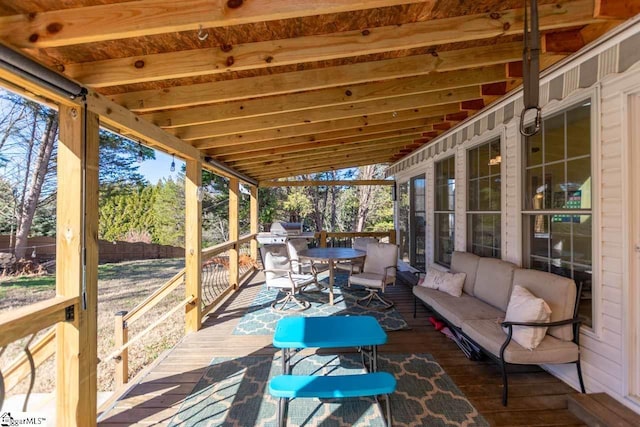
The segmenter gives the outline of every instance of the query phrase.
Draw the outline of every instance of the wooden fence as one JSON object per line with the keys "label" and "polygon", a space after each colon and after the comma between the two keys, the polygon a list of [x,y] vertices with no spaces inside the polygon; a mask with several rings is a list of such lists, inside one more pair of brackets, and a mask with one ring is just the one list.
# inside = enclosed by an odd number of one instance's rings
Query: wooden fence
{"label": "wooden fence", "polygon": [[[99,240],[99,262],[102,263],[132,260],[170,258],[181,258],[185,256],[184,248],[164,245],[141,243],[133,243],[118,241],[113,242],[109,241]],[[29,258],[35,253],[35,258],[39,261],[44,261],[54,259],[56,247],[54,237],[34,237],[28,239],[27,250],[26,256]],[[9,248],[10,244],[10,236],[6,235],[0,235],[0,252],[10,252]]]}

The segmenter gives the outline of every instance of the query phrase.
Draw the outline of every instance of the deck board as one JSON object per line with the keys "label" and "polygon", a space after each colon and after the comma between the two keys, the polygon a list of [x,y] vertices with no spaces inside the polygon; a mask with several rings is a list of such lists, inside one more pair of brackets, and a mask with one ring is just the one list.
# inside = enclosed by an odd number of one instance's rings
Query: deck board
{"label": "deck board", "polygon": [[[389,332],[387,344],[380,348],[380,352],[399,353],[429,353],[433,356],[482,415],[494,426],[523,425],[550,426],[583,424],[567,410],[567,395],[576,393],[573,389],[538,367],[524,366],[515,368],[510,376],[509,407],[502,407],[500,400],[502,390],[499,366],[490,360],[476,361],[468,360],[452,341],[433,329],[427,320],[429,313],[420,303],[416,318],[413,318],[413,297],[409,286],[398,284],[387,289],[387,296],[394,300],[396,308],[404,317],[411,329]],[[233,331],[245,310],[251,303],[262,285],[262,276],[258,273],[249,283],[233,294],[209,317],[205,319],[201,330],[186,337],[155,366],[124,396],[120,398],[102,418],[101,427],[142,424],[166,425],[178,410],[214,356],[227,356],[268,355],[277,352],[271,345],[272,336],[250,336],[232,335]]]}

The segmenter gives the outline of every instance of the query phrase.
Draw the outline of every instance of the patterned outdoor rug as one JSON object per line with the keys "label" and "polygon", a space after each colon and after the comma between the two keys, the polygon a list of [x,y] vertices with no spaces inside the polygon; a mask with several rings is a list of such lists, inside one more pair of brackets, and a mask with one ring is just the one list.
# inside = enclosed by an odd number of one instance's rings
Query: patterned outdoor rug
{"label": "patterned outdoor rug", "polygon": [[[369,315],[375,317],[383,328],[388,331],[409,329],[408,325],[398,311],[394,308],[382,311],[373,310],[356,305],[356,299],[367,295],[367,291],[358,286],[346,287],[348,275],[344,274],[336,274],[334,288],[334,305],[329,305],[329,294],[327,289],[320,292],[303,292],[299,298],[310,302],[310,307],[302,312],[289,311],[282,314],[271,309],[271,304],[277,299],[284,297],[285,293],[275,289],[268,289],[264,285],[232,333],[235,335],[268,335],[274,333],[277,321],[287,316],[304,316],[357,315]],[[328,277],[321,281],[328,284]],[[374,301],[371,307],[375,307]]]}
{"label": "patterned outdoor rug", "polygon": [[[270,378],[281,373],[280,357],[251,356],[234,359],[228,358],[214,358],[209,368],[186,399],[169,426],[276,426],[277,400],[268,394],[268,382]],[[487,422],[469,402],[454,383],[429,354],[379,354],[379,370],[394,373],[398,382],[396,391],[391,397],[393,426],[489,426]],[[385,426],[383,411],[373,398],[343,399],[294,399],[288,404],[288,426]],[[316,355],[298,356],[293,367],[293,374],[351,374],[364,372],[358,354],[342,355]]]}

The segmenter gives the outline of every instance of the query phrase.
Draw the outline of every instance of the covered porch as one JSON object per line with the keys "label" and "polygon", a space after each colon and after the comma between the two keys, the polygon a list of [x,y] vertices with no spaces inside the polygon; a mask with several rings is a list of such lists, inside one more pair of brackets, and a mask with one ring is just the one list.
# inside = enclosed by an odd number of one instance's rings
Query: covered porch
{"label": "covered porch", "polygon": [[[636,411],[640,406],[640,347],[627,345],[638,337],[640,263],[634,255],[639,199],[631,193],[639,179],[630,159],[640,159],[636,146],[640,133],[632,116],[640,111],[637,48],[640,31],[639,4],[621,0],[541,1],[539,12],[542,47],[541,105],[544,118],[569,117],[565,110],[578,104],[594,119],[580,129],[586,149],[575,156],[589,171],[570,181],[568,156],[543,162],[529,165],[523,145],[538,143],[520,138],[520,123],[524,13],[521,2],[479,2],[398,0],[309,2],[227,1],[178,2],[165,0],[62,2],[44,0],[20,3],[0,1],[0,36],[2,52],[1,86],[58,109],[59,121],[56,298],[0,316],[0,347],[53,325],[53,330],[29,349],[38,364],[55,354],[57,375],[56,416],[58,426],[95,426],[98,407],[96,400],[98,131],[102,127],[185,160],[185,268],[133,311],[115,315],[117,349],[104,359],[116,364],[117,391],[129,391],[101,412],[100,424],[169,423],[214,356],[273,355],[269,336],[240,337],[231,333],[261,287],[262,277],[239,262],[242,254],[257,262],[259,188],[302,184],[287,179],[304,174],[375,164],[388,164],[387,181],[365,180],[354,185],[393,185],[395,197],[395,224],[388,237],[397,234],[404,268],[422,270],[436,264],[445,269],[453,252],[478,249],[519,265],[551,269],[568,263],[571,279],[588,277],[594,303],[586,308],[593,322],[582,330],[587,358],[587,390],[608,392]],[[431,354],[485,419],[492,424],[580,425],[566,409],[567,396],[573,394],[574,377],[559,370],[551,375],[537,368],[514,374],[510,406],[500,405],[501,380],[495,363],[468,361],[452,342],[428,325],[423,306],[414,320],[411,288],[399,284],[388,291],[412,329],[392,332],[383,353]],[[185,312],[185,339],[128,387],[127,350],[133,341],[126,327],[184,282],[186,293],[170,313]],[[229,191],[228,241],[212,248],[202,248],[202,173],[204,169],[227,179]],[[550,231],[537,225],[582,224],[590,233],[580,260],[575,261],[571,242],[557,250],[570,260],[551,257],[553,243]],[[203,285],[208,260],[222,253],[229,259],[221,287],[209,295]],[[491,209],[471,208],[470,180],[500,183],[483,188],[503,195]],[[491,146],[489,165],[497,168],[484,176],[471,176],[470,158],[480,159],[481,144]],[[240,185],[250,188],[249,234],[239,233]],[[490,216],[493,226],[486,242],[473,246],[473,220],[481,215]],[[12,383],[28,375],[30,362],[26,356],[10,367]],[[546,256],[530,257],[527,239],[545,239]],[[545,200],[564,199],[542,213],[532,200]],[[348,185],[344,181],[304,182],[304,185]],[[422,193],[420,207],[411,198],[418,188]],[[569,139],[568,118],[562,125],[562,136]],[[166,313],[158,313],[153,326],[160,327]],[[553,153],[541,142],[535,153]],[[316,229],[325,245],[328,235]],[[552,172],[563,175],[559,185]],[[552,182],[560,196],[551,195]]]}
{"label": "covered porch", "polygon": [[[477,411],[490,425],[557,426],[585,425],[567,409],[567,397],[578,393],[572,388],[538,367],[515,368],[510,380],[511,395],[508,408],[501,405],[500,398],[502,389],[499,366],[488,359],[480,362],[467,359],[453,341],[434,329],[427,319],[431,314],[420,303],[415,319],[413,315],[414,302],[410,284],[400,283],[387,289],[386,295],[395,302],[397,309],[411,329],[387,332],[389,342],[380,348],[381,354],[430,354],[462,392]],[[188,408],[187,400],[215,357],[227,357],[238,359],[248,356],[278,357],[278,350],[272,346],[272,335],[238,335],[233,332],[265,282],[263,273],[256,273],[239,291],[233,294],[204,320],[202,329],[185,337],[182,342],[162,356],[133,382],[125,394],[104,407],[104,412],[99,415],[98,426],[152,425],[168,425],[182,407]],[[256,418],[260,409],[252,405],[243,405],[244,396],[238,395],[227,400],[230,405],[236,404],[239,410],[248,412],[246,420],[253,419],[256,426],[266,422]],[[205,424],[214,414],[203,412],[189,418],[187,425]],[[441,415],[434,406],[432,421]],[[257,392],[269,394],[265,388]],[[415,421],[421,420],[416,412]],[[176,416],[176,425],[181,425]]]}

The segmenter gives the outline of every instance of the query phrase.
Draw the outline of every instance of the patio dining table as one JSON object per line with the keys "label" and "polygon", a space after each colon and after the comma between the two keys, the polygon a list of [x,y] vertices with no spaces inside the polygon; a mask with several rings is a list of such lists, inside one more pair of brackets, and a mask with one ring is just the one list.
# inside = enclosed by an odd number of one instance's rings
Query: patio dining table
{"label": "patio dining table", "polygon": [[298,251],[298,256],[301,258],[309,259],[313,261],[328,262],[329,266],[329,291],[330,305],[334,304],[333,288],[335,279],[334,274],[334,269],[336,261],[345,261],[366,257],[366,252],[350,248],[334,248],[330,247],[326,248],[320,247]]}

